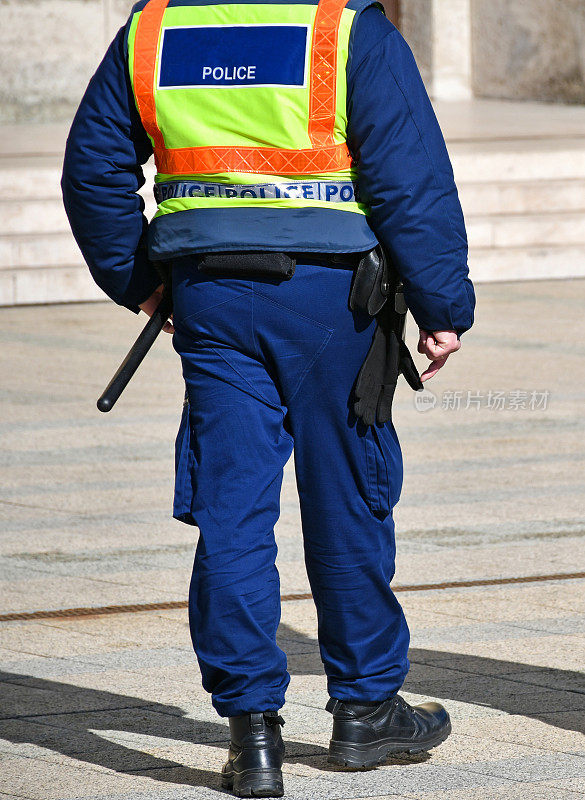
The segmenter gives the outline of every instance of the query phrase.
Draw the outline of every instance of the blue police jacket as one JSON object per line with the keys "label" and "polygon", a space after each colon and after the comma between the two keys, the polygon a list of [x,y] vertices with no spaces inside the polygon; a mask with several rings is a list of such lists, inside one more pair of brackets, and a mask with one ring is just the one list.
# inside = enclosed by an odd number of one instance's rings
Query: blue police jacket
{"label": "blue police jacket", "polygon": [[[472,282],[468,279],[466,230],[446,145],[413,56],[404,39],[378,8],[370,5],[358,17],[353,27],[347,71],[348,87],[348,146],[358,165],[360,195],[371,207],[370,225],[377,239],[387,248],[405,284],[405,296],[418,326],[428,331],[455,329],[460,334],[472,326],[475,300]],[[73,122],[67,142],[62,181],[64,203],[73,233],[96,282],[114,301],[136,312],[161,281],[148,255],[147,238],[148,223],[143,213],[144,204],[137,191],[145,183],[141,167],[153,153],[136,108],[128,74],[126,50],[127,31],[121,28],[88,86]],[[294,230],[275,232],[280,250],[296,250]],[[248,225],[246,231],[235,231],[235,239],[240,245],[247,235],[250,247],[254,245],[254,228]],[[331,230],[331,252],[338,252],[335,230]],[[184,252],[178,231],[176,252]],[[345,240],[341,229],[337,241]]]}

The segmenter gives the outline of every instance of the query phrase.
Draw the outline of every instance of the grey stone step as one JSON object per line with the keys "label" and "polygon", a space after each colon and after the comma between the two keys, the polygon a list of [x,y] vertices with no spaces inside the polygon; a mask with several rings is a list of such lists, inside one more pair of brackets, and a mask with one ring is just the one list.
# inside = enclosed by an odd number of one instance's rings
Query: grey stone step
{"label": "grey stone step", "polygon": [[470,247],[490,247],[497,248],[520,247],[534,247],[556,245],[585,245],[585,211],[572,212],[523,214],[505,214],[467,217],[467,230]]}
{"label": "grey stone step", "polygon": [[585,179],[571,179],[569,180],[540,180],[505,182],[498,181],[474,182],[460,181],[458,189],[465,215],[480,215],[510,213],[523,213],[585,210]]}
{"label": "grey stone step", "polygon": [[[70,232],[70,228],[61,197],[56,196],[43,199],[15,199],[8,201],[0,201],[1,234],[5,236],[16,234],[32,234]],[[156,207],[153,197],[145,198],[147,216],[151,217],[156,212]]]}
{"label": "grey stone step", "polygon": [[0,271],[7,269],[20,268],[32,266],[79,266],[83,261],[75,240],[70,232],[58,232],[54,233],[26,234],[4,235],[0,236]]}
{"label": "grey stone step", "polygon": [[87,267],[83,265],[75,266],[42,266],[27,269],[17,268],[0,270],[0,306],[43,303],[51,303],[106,300],[107,298],[94,282]]}
{"label": "grey stone step", "polygon": [[22,199],[0,202],[0,218],[2,222],[2,235],[10,235],[28,233],[52,233],[70,231],[69,225],[60,196],[43,199]]}
{"label": "grey stone step", "polygon": [[552,246],[548,247],[522,247],[498,249],[492,248],[470,248],[469,258],[470,274],[473,280],[481,282],[526,280],[539,279],[585,277],[585,246]]}
{"label": "grey stone step", "polygon": [[564,180],[585,178],[585,139],[575,138],[567,139],[530,139],[510,141],[474,142],[452,143],[449,150],[457,182],[505,181]]}
{"label": "grey stone step", "polygon": [[0,197],[2,201],[7,201],[50,198],[55,199],[61,197],[61,163],[55,159],[35,158],[21,159],[4,157],[0,159]]}
{"label": "grey stone step", "polygon": [[[61,199],[61,186],[62,160],[54,157],[4,157],[0,155],[0,201],[57,199]],[[151,187],[154,181],[154,163],[150,162],[143,167],[146,180],[144,190],[148,196],[152,195]]]}

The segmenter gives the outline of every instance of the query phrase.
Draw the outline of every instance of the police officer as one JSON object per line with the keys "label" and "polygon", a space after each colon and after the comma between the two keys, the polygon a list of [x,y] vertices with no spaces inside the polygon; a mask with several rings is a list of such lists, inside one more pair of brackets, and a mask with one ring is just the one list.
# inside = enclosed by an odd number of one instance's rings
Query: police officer
{"label": "police officer", "polygon": [[[398,501],[402,479],[401,453],[393,425],[378,418],[371,425],[356,416],[352,391],[376,330],[375,319],[347,305],[357,256],[382,243],[404,281],[406,300],[420,328],[419,351],[432,361],[422,378],[430,379],[460,345],[458,337],[473,324],[474,293],[468,277],[465,226],[443,138],[409,48],[373,0],[272,0],[267,3],[196,0],[141,0],[110,46],[79,107],[67,143],[62,188],[70,224],[95,280],[114,301],[132,310],[153,313],[162,289],[157,264],[169,264],[172,271],[174,346],[181,358],[188,396],[176,444],[175,518],[200,528],[189,598],[190,629],[204,684],[219,715],[229,718],[231,741],[222,783],[240,796],[279,796],[283,794],[281,716],[288,680],[285,655],[275,641],[281,606],[274,534],[283,469],[294,448],[307,570],[317,610],[319,646],[327,678],[333,724],[329,761],[354,768],[374,767],[390,753],[430,749],[450,734],[449,714],[437,703],[410,706],[397,694],[407,673],[409,633],[403,612],[390,588],[395,552],[392,508]],[[157,167],[155,217],[148,225],[137,191],[144,182],[141,167],[153,153]]]}

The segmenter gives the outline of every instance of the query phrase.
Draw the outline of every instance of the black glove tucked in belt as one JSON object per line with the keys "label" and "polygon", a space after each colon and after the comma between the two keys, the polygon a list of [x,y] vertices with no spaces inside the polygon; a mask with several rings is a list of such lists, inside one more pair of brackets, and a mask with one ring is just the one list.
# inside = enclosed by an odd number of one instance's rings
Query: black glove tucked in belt
{"label": "black glove tucked in belt", "polygon": [[415,364],[403,338],[407,310],[399,281],[382,249],[380,245],[364,256],[356,269],[352,286],[349,303],[352,310],[357,308],[376,318],[377,324],[371,346],[358,375],[355,387],[354,413],[367,425],[383,424],[391,420],[392,403],[398,378],[402,373],[413,390],[421,390],[423,386]]}

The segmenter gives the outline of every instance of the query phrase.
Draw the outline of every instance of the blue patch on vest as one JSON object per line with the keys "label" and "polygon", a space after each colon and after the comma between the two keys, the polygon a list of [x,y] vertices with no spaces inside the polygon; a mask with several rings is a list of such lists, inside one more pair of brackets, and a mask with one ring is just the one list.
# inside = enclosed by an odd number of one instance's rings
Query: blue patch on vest
{"label": "blue patch on vest", "polygon": [[304,25],[276,25],[213,26],[182,27],[164,29],[160,62],[159,88],[260,85],[277,86],[304,86],[306,78],[306,62],[308,26]]}

